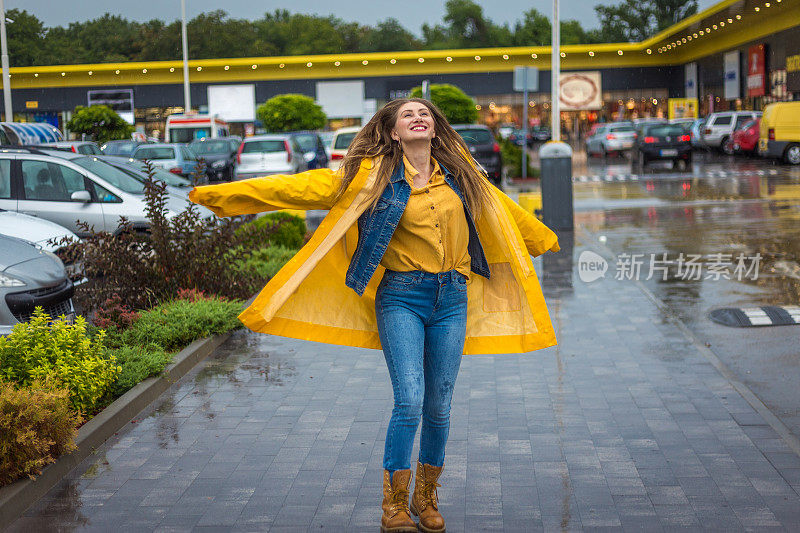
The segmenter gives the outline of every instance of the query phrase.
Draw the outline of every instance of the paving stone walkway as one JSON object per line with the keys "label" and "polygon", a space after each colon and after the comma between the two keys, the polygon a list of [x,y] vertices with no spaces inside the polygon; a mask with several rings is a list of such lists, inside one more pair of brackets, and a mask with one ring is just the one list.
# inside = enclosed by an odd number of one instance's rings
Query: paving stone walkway
{"label": "paving stone walkway", "polygon": [[[572,269],[550,259],[538,262],[560,346],[526,355],[469,356],[464,359],[454,395],[451,430],[440,496],[449,531],[619,530],[642,531],[718,530],[800,530],[800,459],[676,326],[666,319],[634,282],[605,279],[590,283],[572,280]],[[374,531],[378,530],[382,450],[393,395],[381,352],[298,341],[240,331],[109,441],[13,525],[10,531]]]}

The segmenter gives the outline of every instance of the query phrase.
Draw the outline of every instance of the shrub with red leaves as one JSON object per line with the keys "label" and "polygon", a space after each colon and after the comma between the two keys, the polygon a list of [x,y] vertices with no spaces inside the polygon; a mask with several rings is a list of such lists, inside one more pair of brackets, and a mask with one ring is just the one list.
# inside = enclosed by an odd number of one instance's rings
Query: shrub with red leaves
{"label": "shrub with red leaves", "polygon": [[179,289],[176,296],[176,299],[183,300],[187,300],[191,302],[196,302],[202,300],[207,300],[211,298],[205,295],[204,291],[201,291],[196,288],[191,288],[189,289]]}
{"label": "shrub with red leaves", "polygon": [[114,294],[103,303],[97,310],[92,321],[95,326],[103,329],[107,329],[113,326],[120,330],[128,329],[139,317],[138,313],[132,310],[122,302],[121,298],[118,294]]}

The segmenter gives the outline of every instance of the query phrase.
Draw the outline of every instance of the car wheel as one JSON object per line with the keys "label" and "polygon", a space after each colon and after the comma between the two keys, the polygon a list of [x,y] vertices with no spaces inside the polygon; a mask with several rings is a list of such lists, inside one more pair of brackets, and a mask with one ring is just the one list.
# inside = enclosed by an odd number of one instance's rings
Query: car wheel
{"label": "car wheel", "polygon": [[786,163],[793,165],[800,165],[800,144],[795,143],[788,146],[785,151],[784,155],[784,159]]}
{"label": "car wheel", "polygon": [[722,151],[727,155],[733,155],[735,152],[735,147],[733,139],[730,137],[724,137],[721,146]]}

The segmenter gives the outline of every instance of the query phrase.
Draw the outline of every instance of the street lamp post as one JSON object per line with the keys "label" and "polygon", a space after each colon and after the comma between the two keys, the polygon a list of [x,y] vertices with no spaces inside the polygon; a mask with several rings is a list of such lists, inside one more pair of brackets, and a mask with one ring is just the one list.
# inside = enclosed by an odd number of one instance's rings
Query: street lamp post
{"label": "street lamp post", "polygon": [[551,140],[560,142],[559,80],[560,70],[560,33],[559,10],[559,4],[558,0],[553,0],[552,40],[551,47]]}
{"label": "street lamp post", "polygon": [[0,40],[1,56],[0,61],[2,68],[2,75],[4,102],[4,106],[5,120],[10,122],[13,121],[13,113],[12,109],[9,59],[8,54],[6,32],[6,21],[4,4],[4,0],[0,0]]}
{"label": "street lamp post", "polygon": [[182,42],[183,64],[184,105],[184,113],[191,113],[191,101],[189,79],[188,54],[186,15],[186,0],[181,0],[182,30]]}

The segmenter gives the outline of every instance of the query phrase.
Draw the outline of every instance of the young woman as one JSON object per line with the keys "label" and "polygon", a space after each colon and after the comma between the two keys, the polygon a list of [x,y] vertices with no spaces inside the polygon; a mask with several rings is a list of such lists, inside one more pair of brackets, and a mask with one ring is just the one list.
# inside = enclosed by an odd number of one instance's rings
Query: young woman
{"label": "young woman", "polygon": [[[428,533],[445,532],[445,521],[439,512],[436,488],[444,464],[451,398],[462,354],[525,352],[555,345],[555,337],[530,256],[559,250],[556,235],[491,184],[469,154],[469,150],[438,109],[428,101],[414,98],[391,101],[378,112],[354,139],[337,173],[323,168],[291,176],[281,175],[195,188],[189,199],[209,208],[222,217],[280,209],[330,209],[311,240],[271,281],[239,318],[247,327],[259,332],[344,345],[383,349],[394,393],[394,404],[385,443],[382,532],[410,532],[418,529],[410,514],[419,516],[419,529]],[[422,424],[414,490],[409,508],[412,445],[421,418]]]}

